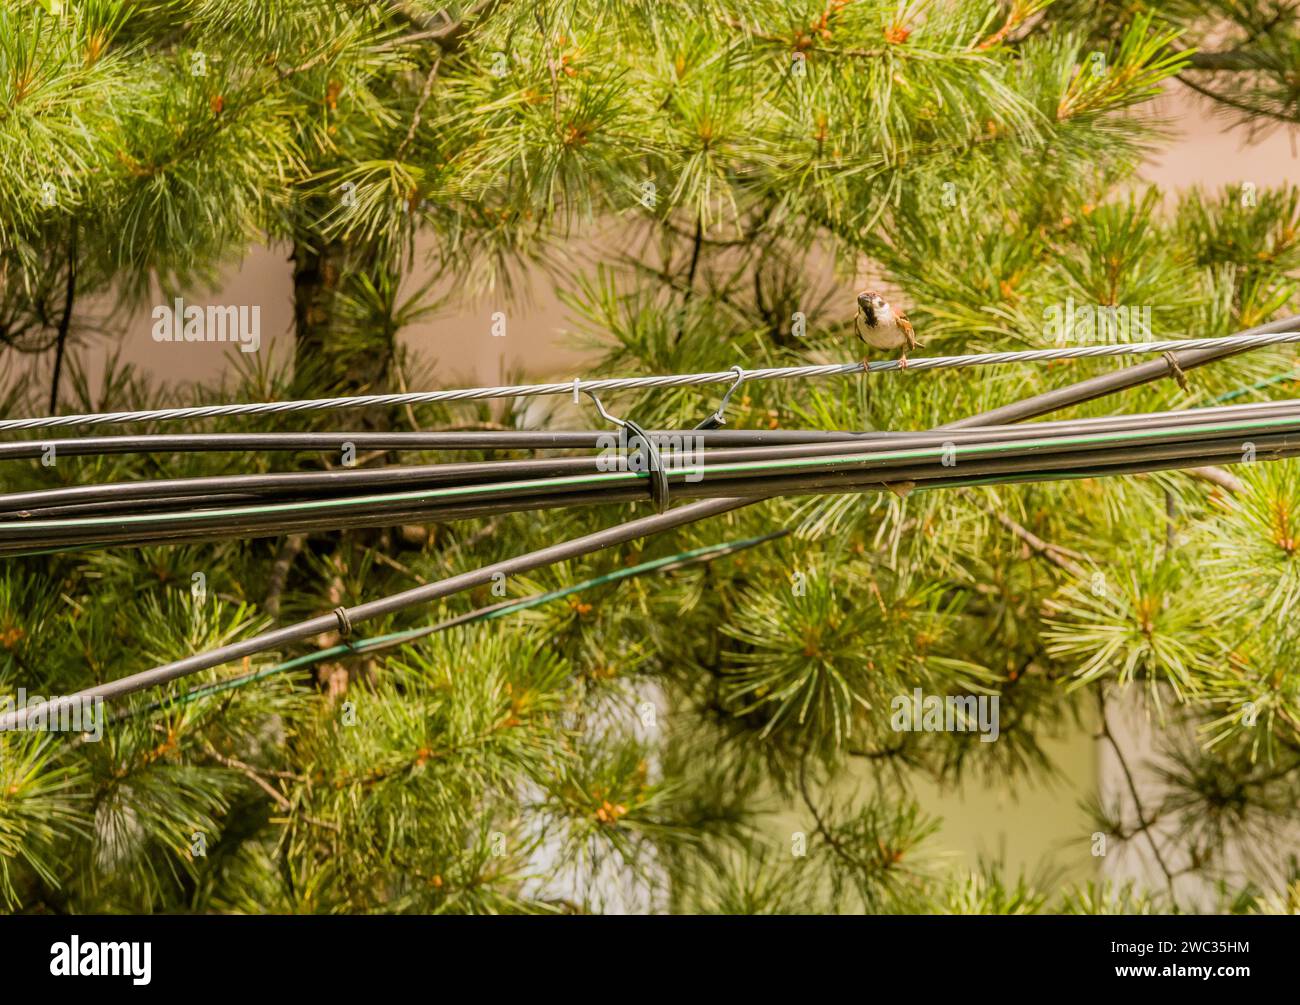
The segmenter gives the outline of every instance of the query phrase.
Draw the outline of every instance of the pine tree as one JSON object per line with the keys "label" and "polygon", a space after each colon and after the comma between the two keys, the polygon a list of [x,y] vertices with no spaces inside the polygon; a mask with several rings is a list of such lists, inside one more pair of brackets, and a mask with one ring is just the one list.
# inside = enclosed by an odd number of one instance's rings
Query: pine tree
{"label": "pine tree", "polygon": [[[11,416],[437,385],[437,377],[398,345],[402,330],[434,309],[438,284],[510,294],[526,267],[548,271],[603,374],[676,373],[854,358],[849,282],[864,270],[905,302],[929,353],[1043,347],[1052,307],[1149,307],[1156,337],[1222,335],[1284,315],[1298,299],[1300,196],[1294,188],[1165,194],[1135,185],[1137,163],[1163,139],[1148,102],[1177,78],[1207,93],[1247,129],[1297,122],[1296,26],[1286,4],[945,0],[478,3],[444,9],[422,0],[48,0],[0,11],[0,410]],[[648,910],[961,912],[1297,911],[1300,876],[1277,835],[1296,820],[1300,734],[1294,564],[1300,508],[1290,461],[1201,471],[944,491],[770,501],[666,536],[509,580],[510,596],[530,596],[705,544],[790,529],[791,535],[713,562],[601,585],[525,613],[455,628],[373,654],[334,656],[180,702],[182,691],[306,656],[314,647],[271,654],[123,701],[99,743],[40,733],[0,734],[0,901],[18,911],[560,912],[611,909],[630,882]],[[617,522],[645,505],[500,516],[491,521],[22,557],[0,567],[0,693],[61,694],[253,634],[270,624],[392,592]],[[944,860],[942,826],[912,796],[918,780],[1029,785],[1053,772],[1045,741],[1084,721],[1116,747],[1107,708],[1138,699],[1170,736],[1166,796],[1138,813],[1096,804],[1095,831],[1120,844],[1162,846],[1165,889],[1047,883],[996,867],[955,870]],[[258,242],[284,250],[294,261],[295,360],[248,363],[222,387],[159,386],[124,365],[86,374],[77,349],[121,319],[88,317],[85,303],[106,294],[128,307],[203,290]],[[1049,367],[746,386],[727,413],[739,428],[925,429],[1112,368],[1114,360]],[[1289,353],[1269,349],[1077,407],[1080,417],[1262,398],[1296,377]],[[6,490],[170,477],[278,470],[285,457],[179,454],[1,462]],[[369,410],[354,421],[375,429],[587,426],[590,414],[511,403]],[[1000,737],[892,730],[890,701],[914,691],[998,696]],[[609,407],[649,428],[690,428],[715,405],[694,388],[612,397]],[[1246,884],[1224,884],[1218,903],[1187,901],[1174,877],[1221,878],[1229,845],[1253,847]],[[499,599],[487,590],[368,626],[376,636],[426,624]],[[211,431],[338,428],[338,415],[307,413],[210,422]],[[811,826],[797,851],[771,828],[773,807],[794,804]],[[834,783],[864,774],[870,784],[849,800]]]}

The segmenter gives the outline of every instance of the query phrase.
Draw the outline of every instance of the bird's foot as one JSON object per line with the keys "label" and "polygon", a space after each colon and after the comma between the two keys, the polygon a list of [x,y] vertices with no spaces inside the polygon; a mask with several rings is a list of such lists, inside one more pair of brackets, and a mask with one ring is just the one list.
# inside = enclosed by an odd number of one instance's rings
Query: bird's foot
{"label": "bird's foot", "polygon": [[904,370],[908,368],[908,363],[907,354],[903,353],[900,357],[898,363],[900,370]]}

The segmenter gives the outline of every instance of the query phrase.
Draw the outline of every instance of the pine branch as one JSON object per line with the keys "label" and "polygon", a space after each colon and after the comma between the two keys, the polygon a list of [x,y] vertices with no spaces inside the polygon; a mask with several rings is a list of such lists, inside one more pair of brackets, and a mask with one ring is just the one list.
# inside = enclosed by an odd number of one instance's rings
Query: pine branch
{"label": "pine branch", "polygon": [[478,0],[474,7],[458,20],[452,21],[442,12],[441,23],[435,23],[440,19],[421,14],[406,4],[401,5],[406,11],[408,17],[416,24],[422,26],[422,30],[396,38],[385,45],[394,48],[432,41],[446,54],[456,52],[462,45],[470,32],[494,13],[506,0]]}
{"label": "pine branch", "polygon": [[1120,766],[1136,812],[1141,832],[1145,834],[1154,857],[1165,878],[1171,903],[1176,902],[1174,883],[1174,876],[1166,864],[1153,831],[1151,822],[1145,810],[1133,776],[1124,753],[1109,726],[1104,695],[1100,686],[1096,692],[1101,723],[1100,735],[1109,743]]}
{"label": "pine branch", "polygon": [[267,582],[267,589],[263,607],[271,617],[279,617],[282,596],[287,583],[289,573],[296,558],[302,552],[307,540],[306,535],[292,534],[285,537],[272,564]]}
{"label": "pine branch", "polygon": [[[1073,559],[1083,557],[1076,553],[1042,539],[997,509],[976,499],[978,505],[1004,527],[1025,543],[1034,554],[1044,558],[1074,578],[1082,579],[1087,576],[1086,570]],[[962,495],[974,499],[971,493],[963,491]]]}
{"label": "pine branch", "polygon": [[441,51],[434,61],[426,77],[408,129],[403,139],[394,154],[394,160],[401,160],[416,135],[420,125],[422,114],[432,92],[434,83],[443,59],[443,55]]}
{"label": "pine branch", "polygon": [[65,350],[70,328],[76,291],[77,263],[77,224],[75,220],[70,226],[67,256],[67,273],[64,302],[57,335],[49,401],[49,414],[57,414],[60,382]]}

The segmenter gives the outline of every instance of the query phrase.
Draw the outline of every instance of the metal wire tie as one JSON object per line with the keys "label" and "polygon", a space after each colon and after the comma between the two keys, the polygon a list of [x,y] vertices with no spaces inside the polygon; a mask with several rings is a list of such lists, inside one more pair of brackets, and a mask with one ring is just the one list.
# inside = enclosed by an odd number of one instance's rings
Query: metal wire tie
{"label": "metal wire tie", "polygon": [[605,408],[596,393],[589,390],[583,390],[592,400],[602,417],[613,423],[625,432],[629,430],[642,440],[649,465],[650,483],[650,493],[659,513],[667,509],[670,499],[670,489],[666,471],[658,448],[649,435],[640,425],[631,420],[621,419],[609,413]]}
{"label": "metal wire tie", "polygon": [[1170,372],[1170,376],[1174,378],[1182,390],[1186,393],[1190,393],[1189,383],[1186,374],[1179,364],[1173,351],[1166,351],[1162,353]]}
{"label": "metal wire tie", "polygon": [[694,428],[698,430],[711,430],[726,424],[725,410],[732,396],[746,380],[746,372],[740,365],[736,365],[731,368],[736,374],[736,379],[723,396],[715,412],[704,420]]}

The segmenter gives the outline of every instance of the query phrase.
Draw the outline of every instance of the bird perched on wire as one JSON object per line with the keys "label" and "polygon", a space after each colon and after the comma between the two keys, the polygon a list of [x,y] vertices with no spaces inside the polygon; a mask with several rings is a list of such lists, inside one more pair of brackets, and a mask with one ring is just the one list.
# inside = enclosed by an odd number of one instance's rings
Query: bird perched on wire
{"label": "bird perched on wire", "polygon": [[[882,350],[903,349],[898,363],[901,369],[906,369],[908,352],[920,345],[915,336],[914,328],[904,312],[895,309],[877,292],[865,291],[858,294],[857,301],[858,310],[855,316],[855,329],[859,338],[870,347]],[[865,357],[863,362],[864,370],[869,364]]]}

